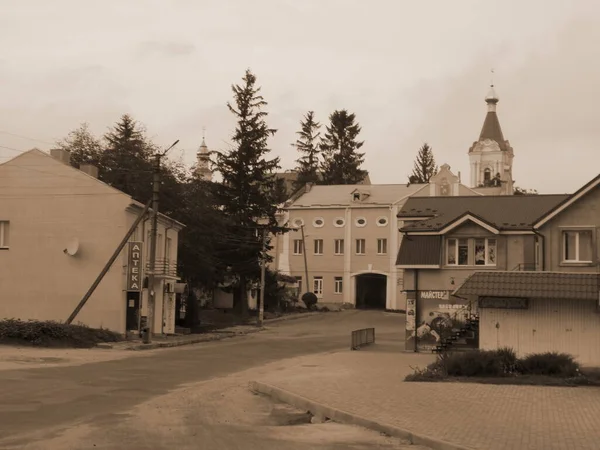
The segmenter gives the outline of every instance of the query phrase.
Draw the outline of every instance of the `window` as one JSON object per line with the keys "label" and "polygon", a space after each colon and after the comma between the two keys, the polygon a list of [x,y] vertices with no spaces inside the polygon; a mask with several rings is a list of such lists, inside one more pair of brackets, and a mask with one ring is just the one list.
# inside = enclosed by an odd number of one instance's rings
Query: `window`
{"label": "window", "polygon": [[323,293],[323,277],[318,276],[320,277],[314,277],[313,280],[313,293],[318,297],[322,297]]}
{"label": "window", "polygon": [[334,280],[334,293],[337,294],[342,294],[343,292],[343,278],[341,277],[335,277]]}
{"label": "window", "polygon": [[294,222],[292,222],[295,227],[300,227],[304,225],[304,223],[303,219],[299,218],[297,218],[292,221]]}
{"label": "window", "polygon": [[496,239],[486,238],[477,238],[473,239],[461,238],[451,238],[447,240],[446,249],[446,265],[457,265],[462,266],[473,265],[496,266],[497,244]]}
{"label": "window", "polygon": [[0,249],[8,249],[9,247],[9,221],[0,221]]}
{"label": "window", "polygon": [[360,193],[358,192],[354,192],[353,195],[353,201],[360,201],[361,197]]}
{"label": "window", "polygon": [[357,218],[355,223],[357,227],[362,227],[366,226],[367,223],[366,218],[362,217],[358,217],[360,218]]}
{"label": "window", "polygon": [[300,239],[296,239],[295,241],[294,239],[294,244],[293,251],[294,255],[299,255],[303,254],[303,241]]}
{"label": "window", "polygon": [[475,239],[474,250],[474,257],[475,265],[496,265],[496,239],[482,239]]}
{"label": "window", "polygon": [[334,254],[337,255],[343,255],[344,253],[344,239],[335,239],[334,242]]}
{"label": "window", "polygon": [[361,255],[365,254],[365,239],[356,239],[356,253],[357,255]]}
{"label": "window", "polygon": [[317,255],[322,255],[323,253],[323,239],[315,239],[314,242],[314,254]]}
{"label": "window", "polygon": [[563,231],[563,262],[580,262],[591,263],[593,258],[592,235],[592,230],[584,230],[576,231]]}
{"label": "window", "polygon": [[324,223],[324,219],[320,217],[313,219],[313,226],[317,228],[323,227],[325,222]]}
{"label": "window", "polygon": [[484,171],[484,183],[489,183],[491,180],[491,170],[490,168],[486,168]]}
{"label": "window", "polygon": [[387,225],[388,224],[388,220],[387,217],[379,217],[377,220],[377,225],[382,227]]}
{"label": "window", "polygon": [[377,239],[377,253],[381,255],[382,254],[387,254],[387,239],[383,238],[384,239]]}
{"label": "window", "polygon": [[447,244],[447,265],[468,265],[469,243],[468,239],[448,239]]}
{"label": "window", "polygon": [[343,227],[345,224],[345,219],[340,217],[334,219],[334,226],[339,227]]}

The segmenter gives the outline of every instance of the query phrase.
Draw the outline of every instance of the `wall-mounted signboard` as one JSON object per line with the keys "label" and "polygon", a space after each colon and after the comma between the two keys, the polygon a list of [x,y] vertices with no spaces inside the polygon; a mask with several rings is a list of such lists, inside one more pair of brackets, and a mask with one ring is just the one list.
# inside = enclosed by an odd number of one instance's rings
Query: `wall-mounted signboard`
{"label": "wall-mounted signboard", "polygon": [[482,308],[509,309],[528,309],[528,298],[496,297],[479,297],[479,307]]}

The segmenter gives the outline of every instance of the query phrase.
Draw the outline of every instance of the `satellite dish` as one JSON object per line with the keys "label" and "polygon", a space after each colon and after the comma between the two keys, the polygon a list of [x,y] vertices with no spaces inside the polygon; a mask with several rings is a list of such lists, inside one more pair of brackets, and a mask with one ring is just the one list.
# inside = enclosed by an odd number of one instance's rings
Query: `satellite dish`
{"label": "satellite dish", "polygon": [[68,246],[64,249],[64,253],[73,256],[78,252],[79,246],[79,240],[76,238],[72,238],[67,245]]}

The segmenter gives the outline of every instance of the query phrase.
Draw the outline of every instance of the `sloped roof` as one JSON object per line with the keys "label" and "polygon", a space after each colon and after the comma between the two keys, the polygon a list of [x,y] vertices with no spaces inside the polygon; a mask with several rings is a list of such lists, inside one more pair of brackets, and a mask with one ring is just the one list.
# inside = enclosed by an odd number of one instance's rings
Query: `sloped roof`
{"label": "sloped roof", "polygon": [[600,185],[600,174],[594,178],[554,207],[547,211],[534,222],[535,228],[539,227],[566,209],[571,205],[595,189]]}
{"label": "sloped roof", "polygon": [[[295,171],[286,171],[284,172],[279,172],[275,174],[275,177],[283,180],[286,188],[287,193],[291,195],[294,191],[294,184],[298,177],[298,173]],[[370,185],[371,183],[369,174],[367,173],[364,179],[361,184],[364,185]],[[322,178],[322,174],[318,173],[320,179]]]}
{"label": "sloped roof", "polygon": [[479,141],[483,141],[487,139],[493,140],[499,144],[501,150],[506,151],[507,149],[506,142],[503,136],[502,130],[499,121],[497,113],[494,111],[488,111],[483,124],[479,137]]}
{"label": "sloped roof", "polygon": [[439,267],[441,264],[441,236],[406,236],[402,241],[397,257],[396,264],[398,266],[410,265],[411,266],[430,266]]}
{"label": "sloped roof", "polygon": [[568,195],[522,195],[510,196],[502,195],[500,196],[460,196],[438,197],[412,197],[407,200],[402,209],[398,214],[398,218],[417,217],[423,217],[423,220],[409,221],[401,231],[425,231],[438,232],[468,213],[476,217],[500,230],[529,230],[537,218],[569,197]]}
{"label": "sloped roof", "polygon": [[[301,196],[291,203],[290,207],[333,206],[354,206],[359,207],[362,205],[389,205],[424,188],[426,184],[383,184],[379,185],[314,185],[309,192],[305,193]],[[357,202],[352,201],[352,192],[358,189],[361,192],[369,194],[365,199]]]}
{"label": "sloped roof", "polygon": [[600,273],[577,273],[543,272],[537,271],[533,272],[493,271],[480,271],[474,273],[465,280],[461,286],[454,291],[453,295],[461,296],[468,295],[503,297],[559,299],[588,300],[598,300],[598,295],[600,284]]}

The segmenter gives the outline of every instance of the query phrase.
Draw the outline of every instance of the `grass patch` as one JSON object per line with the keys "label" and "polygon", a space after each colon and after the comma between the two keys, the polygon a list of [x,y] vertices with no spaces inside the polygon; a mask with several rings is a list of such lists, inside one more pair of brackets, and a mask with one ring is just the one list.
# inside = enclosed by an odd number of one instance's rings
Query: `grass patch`
{"label": "grass patch", "polygon": [[440,354],[435,361],[423,369],[415,368],[413,372],[405,377],[405,381],[436,382],[473,382],[489,384],[534,385],[551,386],[600,386],[600,369],[592,368],[581,368],[571,355],[563,353],[549,352],[529,355],[523,358],[517,358],[514,350],[507,348],[491,351],[478,350],[465,352],[449,352]]}
{"label": "grass patch", "polygon": [[91,328],[81,324],[75,325],[72,324],[68,325],[63,323],[52,321],[36,321],[34,320],[24,321],[16,319],[5,319],[0,321],[0,344],[15,345],[24,345],[40,347],[58,347],[81,348],[89,348],[93,347],[99,343],[112,342],[118,342],[125,339],[122,335],[106,329],[99,329]]}

